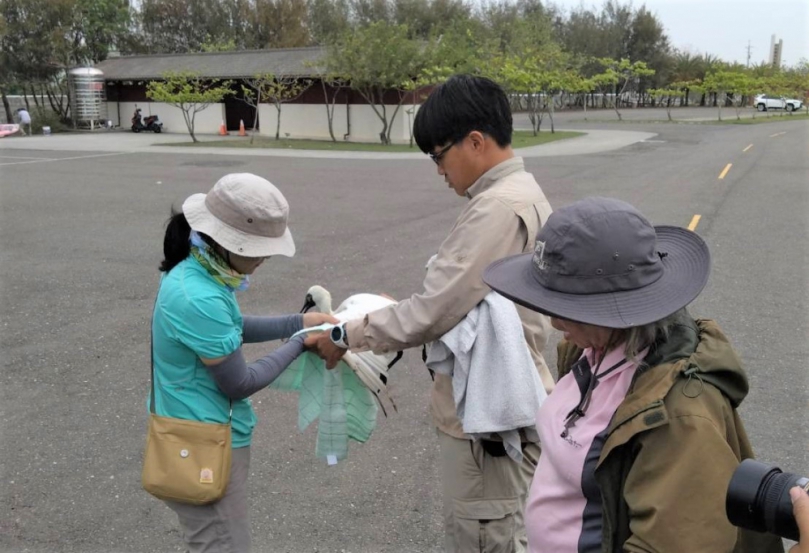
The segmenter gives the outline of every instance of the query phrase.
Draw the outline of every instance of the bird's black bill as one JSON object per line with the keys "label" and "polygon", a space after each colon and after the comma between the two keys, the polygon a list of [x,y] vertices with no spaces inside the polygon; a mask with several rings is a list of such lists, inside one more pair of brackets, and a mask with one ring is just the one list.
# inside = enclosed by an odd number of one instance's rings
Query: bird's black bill
{"label": "bird's black bill", "polygon": [[316,305],[311,295],[312,294],[307,294],[305,302],[300,312],[300,313],[304,313],[308,312],[311,308],[315,307]]}

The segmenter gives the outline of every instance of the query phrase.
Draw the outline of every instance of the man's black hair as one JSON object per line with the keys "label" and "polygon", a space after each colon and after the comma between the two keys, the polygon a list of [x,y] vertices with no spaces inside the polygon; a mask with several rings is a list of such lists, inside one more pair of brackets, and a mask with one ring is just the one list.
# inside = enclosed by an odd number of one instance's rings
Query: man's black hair
{"label": "man's black hair", "polygon": [[460,141],[472,131],[478,131],[493,138],[500,147],[505,147],[511,144],[513,128],[512,116],[507,96],[498,84],[487,78],[463,74],[453,76],[444,83],[436,87],[418,110],[414,124],[414,137],[420,149],[425,153],[433,152],[436,147],[442,147],[449,143]]}

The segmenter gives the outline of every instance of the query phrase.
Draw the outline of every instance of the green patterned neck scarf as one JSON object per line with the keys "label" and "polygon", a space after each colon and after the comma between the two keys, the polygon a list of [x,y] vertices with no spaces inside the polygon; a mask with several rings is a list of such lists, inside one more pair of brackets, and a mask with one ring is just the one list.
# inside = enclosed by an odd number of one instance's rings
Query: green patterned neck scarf
{"label": "green patterned neck scarf", "polygon": [[206,243],[198,233],[192,230],[190,236],[190,240],[191,244],[190,253],[215,280],[232,291],[242,291],[247,289],[249,285],[249,276],[235,272],[220,255],[216,253],[212,247]]}

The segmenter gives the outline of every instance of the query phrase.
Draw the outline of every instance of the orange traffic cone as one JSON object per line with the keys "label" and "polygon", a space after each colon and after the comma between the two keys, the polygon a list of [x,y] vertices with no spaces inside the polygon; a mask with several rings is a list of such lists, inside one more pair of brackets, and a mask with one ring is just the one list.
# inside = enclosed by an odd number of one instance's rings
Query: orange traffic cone
{"label": "orange traffic cone", "polygon": [[219,133],[220,136],[224,136],[228,135],[228,132],[227,132],[224,120],[222,120],[222,122],[220,126]]}
{"label": "orange traffic cone", "polygon": [[243,120],[240,119],[240,125],[238,135],[241,136],[247,136],[246,133],[244,124]]}

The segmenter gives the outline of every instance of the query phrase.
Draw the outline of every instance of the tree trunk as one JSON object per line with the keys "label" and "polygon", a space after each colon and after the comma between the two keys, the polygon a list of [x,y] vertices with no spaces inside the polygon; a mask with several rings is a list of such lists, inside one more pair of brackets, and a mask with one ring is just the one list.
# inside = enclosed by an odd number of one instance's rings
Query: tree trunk
{"label": "tree trunk", "polygon": [[281,103],[279,102],[275,102],[275,106],[277,110],[277,123],[276,127],[275,140],[279,140],[280,136],[281,113]]}
{"label": "tree trunk", "polygon": [[13,117],[10,106],[5,90],[1,90],[0,94],[2,97],[2,101],[6,115],[7,121],[9,124],[13,123]]}
{"label": "tree trunk", "polygon": [[193,142],[197,143],[198,141],[195,136],[194,130],[195,122],[195,117],[196,111],[189,113],[191,109],[195,109],[192,107],[190,108],[181,108],[183,112],[184,117],[188,130]]}
{"label": "tree trunk", "polygon": [[390,119],[386,135],[388,144],[392,143],[391,142],[391,134],[395,119],[403,103],[406,98],[406,93],[402,95],[400,90],[400,96],[399,101]]}
{"label": "tree trunk", "polygon": [[[35,104],[38,109],[39,105],[35,89],[33,84],[30,84],[30,92],[33,98]],[[23,89],[26,95],[26,103],[28,107],[27,97],[27,93],[28,94],[25,90],[24,86]]]}
{"label": "tree trunk", "polygon": [[325,106],[327,112],[328,128],[330,136],[333,142],[336,142],[336,139],[334,135],[333,124],[334,109],[335,107],[337,94],[339,93],[339,90],[335,92],[331,102],[329,100],[328,92],[325,81],[321,80],[321,83],[324,94]]}
{"label": "tree trunk", "polygon": [[388,133],[389,123],[387,117],[386,107],[384,103],[384,92],[379,93],[380,102],[382,113],[381,120],[382,118],[383,128],[380,134],[381,142],[385,145],[389,145]]}
{"label": "tree trunk", "polygon": [[365,100],[366,100],[382,123],[383,125],[382,131],[379,134],[380,140],[383,145],[388,145],[386,141],[388,124],[387,120],[386,109],[384,103],[384,97],[381,91],[379,94],[380,104],[382,111],[377,108],[377,95],[374,87],[369,87],[369,89],[356,89]]}
{"label": "tree trunk", "polygon": [[254,118],[253,127],[253,131],[250,136],[250,144],[253,145],[255,136],[258,131],[259,108],[261,100],[260,96],[261,92],[261,88],[257,88],[257,98],[255,107],[256,111]]}
{"label": "tree trunk", "polygon": [[554,96],[552,95],[551,94],[550,101],[550,105],[549,116],[551,127],[551,133],[554,134],[555,132],[554,119],[553,119],[555,104]]}

